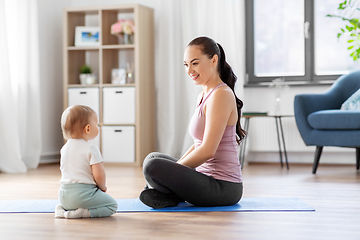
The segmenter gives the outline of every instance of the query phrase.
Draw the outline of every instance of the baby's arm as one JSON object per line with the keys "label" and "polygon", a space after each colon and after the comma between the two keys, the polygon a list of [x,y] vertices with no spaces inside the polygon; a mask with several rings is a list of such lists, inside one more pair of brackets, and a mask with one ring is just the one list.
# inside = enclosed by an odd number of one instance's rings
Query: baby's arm
{"label": "baby's arm", "polygon": [[108,191],[107,190],[106,183],[106,176],[103,164],[103,162],[102,162],[95,164],[91,165],[92,171],[93,176],[96,183],[99,188],[104,192]]}

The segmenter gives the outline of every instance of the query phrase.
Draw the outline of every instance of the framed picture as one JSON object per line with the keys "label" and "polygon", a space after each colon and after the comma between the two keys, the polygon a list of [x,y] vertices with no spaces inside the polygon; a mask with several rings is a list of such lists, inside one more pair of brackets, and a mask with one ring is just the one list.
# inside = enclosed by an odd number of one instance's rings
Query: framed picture
{"label": "framed picture", "polygon": [[99,27],[78,26],[77,26],[75,29],[75,46],[96,46],[100,45],[100,32]]}

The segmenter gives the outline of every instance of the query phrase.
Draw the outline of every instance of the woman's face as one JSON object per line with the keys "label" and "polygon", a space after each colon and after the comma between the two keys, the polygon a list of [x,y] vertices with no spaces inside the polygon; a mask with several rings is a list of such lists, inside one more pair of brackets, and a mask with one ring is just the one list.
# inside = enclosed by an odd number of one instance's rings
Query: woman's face
{"label": "woman's face", "polygon": [[214,55],[210,60],[207,55],[203,54],[201,48],[198,46],[188,46],[185,51],[184,56],[184,63],[185,69],[187,73],[196,85],[203,85],[207,83],[211,79],[215,79],[218,75],[217,66],[218,56]]}

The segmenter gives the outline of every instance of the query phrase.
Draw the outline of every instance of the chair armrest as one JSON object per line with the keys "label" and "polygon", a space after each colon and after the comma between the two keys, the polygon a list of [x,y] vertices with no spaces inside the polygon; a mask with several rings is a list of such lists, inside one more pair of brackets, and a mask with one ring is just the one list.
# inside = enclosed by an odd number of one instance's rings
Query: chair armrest
{"label": "chair armrest", "polygon": [[341,102],[339,106],[338,97],[336,94],[330,94],[334,92],[326,92],[328,93],[318,94],[299,94],[295,96],[294,105],[294,107],[300,108],[303,113],[307,116],[312,113],[317,111],[324,110],[336,109],[340,109],[341,104]]}
{"label": "chair armrest", "polygon": [[338,103],[336,101],[336,97],[330,91],[322,94],[300,94],[295,96],[294,101],[294,110],[295,120],[300,134],[304,141],[307,146],[311,137],[310,133],[313,129],[308,122],[308,115],[314,112],[321,110],[331,109],[335,109]]}

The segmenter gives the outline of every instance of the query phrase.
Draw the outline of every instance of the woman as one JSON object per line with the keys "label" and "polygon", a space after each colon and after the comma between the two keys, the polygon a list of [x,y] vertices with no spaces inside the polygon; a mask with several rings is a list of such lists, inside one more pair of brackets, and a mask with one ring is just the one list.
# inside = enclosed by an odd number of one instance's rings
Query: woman
{"label": "woman", "polygon": [[145,204],[153,208],[159,208],[175,206],[183,200],[197,206],[222,206],[235,204],[241,199],[243,190],[241,170],[237,155],[237,146],[244,137],[246,132],[240,126],[241,109],[244,103],[236,97],[234,90],[235,83],[237,79],[231,68],[226,61],[224,51],[220,45],[208,37],[199,37],[189,42],[184,55],[184,63],[187,73],[196,85],[201,85],[203,89],[198,98],[198,103],[190,123],[189,130],[190,134],[194,140],[193,144],[180,160],[176,159],[161,153],[150,153],[144,161],[144,176],[149,185],[140,195],[140,200]]}

